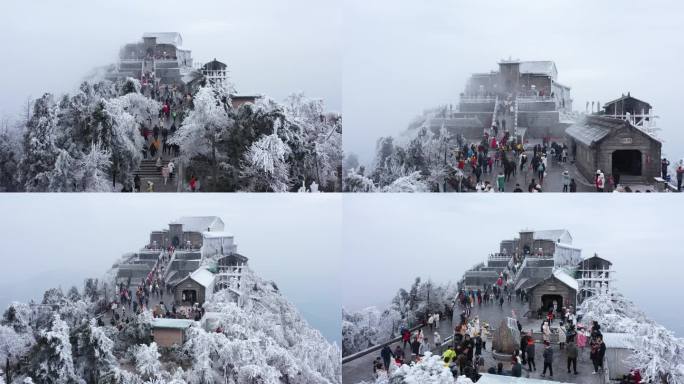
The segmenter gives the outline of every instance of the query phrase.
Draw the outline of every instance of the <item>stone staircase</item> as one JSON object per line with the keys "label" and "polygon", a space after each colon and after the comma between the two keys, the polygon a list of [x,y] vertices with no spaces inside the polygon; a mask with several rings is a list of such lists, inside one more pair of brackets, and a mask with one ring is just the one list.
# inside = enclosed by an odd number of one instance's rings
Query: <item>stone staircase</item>
{"label": "stone staircase", "polygon": [[[136,173],[140,176],[141,182],[140,188],[142,193],[147,191],[148,180],[154,183],[154,192],[177,192],[177,184],[178,180],[177,167],[174,173],[174,178],[168,180],[166,185],[164,185],[164,181],[162,176],[161,171],[157,170],[156,163],[156,159],[149,159],[149,158],[141,161],[139,169]],[[162,159],[162,166],[166,166],[169,162],[169,160]]]}

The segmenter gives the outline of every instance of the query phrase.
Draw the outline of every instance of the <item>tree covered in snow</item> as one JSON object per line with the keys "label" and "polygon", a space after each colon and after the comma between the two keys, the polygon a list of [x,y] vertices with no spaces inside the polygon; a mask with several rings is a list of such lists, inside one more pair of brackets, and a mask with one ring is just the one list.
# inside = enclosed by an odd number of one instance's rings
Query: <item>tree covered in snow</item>
{"label": "tree covered in snow", "polygon": [[118,363],[113,351],[114,343],[106,333],[104,327],[98,327],[95,320],[93,318],[88,325],[80,335],[79,342],[79,349],[84,359],[83,365],[89,368],[85,370],[90,376],[90,382],[101,382],[102,379],[115,372],[117,367]]}
{"label": "tree covered in snow", "polygon": [[627,361],[635,368],[639,369],[644,380],[658,382],[662,380],[670,384],[684,384],[684,339],[675,337],[673,333],[651,319],[632,302],[620,294],[614,292],[597,294],[585,300],[577,312],[582,314],[582,322],[597,321],[601,327],[602,332],[628,333],[633,336],[633,352]]}
{"label": "tree covered in snow", "polygon": [[142,376],[146,380],[157,378],[161,375],[161,365],[159,361],[160,354],[158,351],[157,344],[153,342],[149,345],[139,345],[134,348],[134,352],[136,369]]}
{"label": "tree covered in snow", "polygon": [[411,192],[434,191],[443,189],[454,176],[454,160],[451,152],[459,143],[444,125],[437,127],[429,126],[430,118],[444,112],[438,109],[429,111],[424,115],[414,121],[404,133],[398,137],[381,137],[376,144],[376,153],[370,176],[378,187],[378,191],[389,192]]}
{"label": "tree covered in snow", "polygon": [[22,135],[20,130],[6,126],[0,129],[0,192],[15,192],[23,189],[19,184],[18,174],[20,162],[22,157]]}
{"label": "tree covered in snow", "polygon": [[351,312],[343,309],[342,340],[343,355],[349,355],[387,341],[393,337],[398,337],[401,327],[410,327],[414,326],[423,320],[431,313],[439,312],[446,316],[458,291],[456,286],[450,283],[444,285],[416,278],[414,282],[408,291],[402,288],[398,290],[388,306],[382,309],[371,307]]}
{"label": "tree covered in snow", "polygon": [[375,307],[370,307],[357,311],[349,312],[343,309],[342,314],[342,354],[346,356],[384,342],[398,336],[400,328],[408,325],[406,320],[401,318],[401,314],[391,307],[382,311]]}
{"label": "tree covered in snow", "polygon": [[140,133],[139,127],[143,124],[149,124],[161,108],[161,104],[138,93],[129,93],[122,96],[102,100],[102,108],[101,113],[104,121],[102,127],[100,143],[103,149],[111,152],[111,177],[122,184],[127,185],[132,184],[134,173],[137,169],[142,159],[142,149],[144,140]]}
{"label": "tree covered in snow", "polygon": [[[303,183],[308,190],[315,182],[323,192],[341,190],[342,136],[342,115],[325,111],[323,101],[309,99],[300,94],[293,94],[281,104],[267,97],[260,97],[254,104],[248,103],[234,108],[226,88],[208,84],[197,88],[193,85],[183,90],[193,96],[173,106],[180,119],[178,129],[169,136],[169,144],[179,145],[183,174],[188,178],[195,175],[203,190],[226,191],[294,191]],[[46,94],[35,102],[29,120],[7,134],[7,122],[0,132],[0,190],[15,191],[108,191],[132,188],[133,178],[141,163],[144,143],[142,133],[160,125],[160,103],[142,94],[140,81],[129,78],[113,82],[105,80],[84,82],[73,95],[62,95],[57,103],[54,95]],[[20,146],[15,145],[21,131]]]}
{"label": "tree covered in snow", "polygon": [[0,361],[5,362],[7,358],[11,356],[14,359],[24,355],[30,351],[36,341],[32,333],[26,332],[19,332],[11,326],[5,325],[0,325]]}
{"label": "tree covered in snow", "polygon": [[[20,151],[12,144],[14,135],[0,133],[0,158],[3,164],[0,168],[0,188],[12,190],[64,192],[83,191],[111,191],[117,183],[132,184],[133,173],[139,166],[143,141],[139,128],[144,124],[149,126],[156,117],[161,107],[159,103],[140,94],[137,80],[130,79],[117,83],[105,81],[97,83],[84,82],[73,96],[63,95],[58,104],[49,92],[34,102],[32,112],[23,129]],[[8,176],[9,171],[18,173],[18,177],[14,178]]]}
{"label": "tree covered in snow", "polygon": [[372,179],[368,177],[364,176],[364,170],[362,166],[360,169],[350,168],[347,172],[344,179],[343,184],[344,188],[344,192],[373,192],[378,191]]}
{"label": "tree covered in snow", "polygon": [[341,114],[325,112],[323,100],[308,99],[301,92],[290,95],[284,102],[285,123],[279,133],[283,139],[291,148],[289,163],[291,164],[291,178],[300,177],[307,181],[315,181],[326,190],[339,190],[338,186],[342,173],[342,118]]}
{"label": "tree covered in snow", "polygon": [[274,285],[261,279],[249,272],[241,281],[241,286],[245,287],[242,294],[249,296],[244,300],[238,300],[233,290],[223,290],[213,295],[204,307],[215,319],[208,330],[199,326],[193,326],[188,331],[188,340],[183,349],[192,357],[192,368],[187,375],[190,383],[237,383],[250,382],[278,384],[285,382],[292,384],[317,383],[341,383],[341,356],[338,348],[328,343],[319,332],[311,328],[292,305],[278,292]]}
{"label": "tree covered in snow", "polygon": [[34,103],[32,116],[27,123],[23,139],[23,151],[24,155],[19,168],[19,182],[27,192],[43,192],[48,191],[53,178],[53,169],[59,155],[60,151],[55,142],[58,119],[58,107],[51,94],[45,94]]}
{"label": "tree covered in snow", "polygon": [[250,191],[263,192],[284,192],[288,190],[288,165],[285,161],[285,157],[288,153],[289,149],[275,133],[274,134],[262,137],[250,146],[245,155],[243,171],[243,176],[247,181],[246,189]]}
{"label": "tree covered in snow", "polygon": [[193,101],[194,108],[188,113],[175,136],[171,138],[171,143],[179,145],[184,158],[187,162],[196,156],[207,160],[210,167],[214,190],[217,189],[219,177],[219,163],[225,159],[223,154],[219,149],[220,143],[227,138],[234,124],[233,113],[229,96],[223,87],[209,85],[200,88],[194,96]]}
{"label": "tree covered in snow", "polygon": [[72,345],[70,340],[69,327],[56,313],[53,318],[52,326],[50,330],[42,331],[37,345],[39,349],[37,353],[39,357],[33,371],[32,377],[42,383],[57,384],[86,383],[76,373],[74,368],[72,352]]}

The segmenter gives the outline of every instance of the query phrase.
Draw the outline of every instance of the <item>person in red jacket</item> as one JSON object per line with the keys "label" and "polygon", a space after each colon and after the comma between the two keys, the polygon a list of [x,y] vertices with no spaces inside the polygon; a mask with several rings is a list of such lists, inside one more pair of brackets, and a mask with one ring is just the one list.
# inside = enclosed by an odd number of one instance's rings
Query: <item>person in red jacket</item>
{"label": "person in red jacket", "polygon": [[196,179],[194,175],[193,175],[190,180],[189,185],[191,189],[192,192],[195,192],[196,190],[197,179]]}

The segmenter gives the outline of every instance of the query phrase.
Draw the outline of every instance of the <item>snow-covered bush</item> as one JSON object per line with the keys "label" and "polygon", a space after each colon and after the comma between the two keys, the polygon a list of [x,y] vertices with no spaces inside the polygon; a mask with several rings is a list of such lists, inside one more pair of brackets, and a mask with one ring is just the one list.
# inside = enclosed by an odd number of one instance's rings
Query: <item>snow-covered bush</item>
{"label": "snow-covered bush", "polygon": [[454,379],[452,373],[445,365],[440,357],[427,352],[425,356],[420,362],[409,365],[405,364],[401,366],[397,369],[390,373],[389,384],[396,384],[454,384]]}
{"label": "snow-covered bush", "polygon": [[408,175],[400,177],[387,186],[383,187],[382,192],[408,192],[412,193],[421,192],[430,192],[428,185],[422,180],[423,178],[419,171],[415,171]]}
{"label": "snow-covered bush", "polygon": [[160,354],[158,351],[157,344],[153,341],[149,346],[144,344],[136,346],[134,350],[136,369],[145,379],[151,379],[159,377],[161,374],[160,370],[161,366],[159,360]]}

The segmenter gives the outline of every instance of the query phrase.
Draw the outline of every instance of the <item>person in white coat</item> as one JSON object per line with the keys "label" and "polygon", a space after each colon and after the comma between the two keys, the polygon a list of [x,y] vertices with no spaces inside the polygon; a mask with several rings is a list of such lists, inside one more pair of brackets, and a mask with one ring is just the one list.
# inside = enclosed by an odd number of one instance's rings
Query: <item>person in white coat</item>
{"label": "person in white coat", "polygon": [[169,161],[168,165],[167,165],[169,172],[169,179],[173,180],[173,176],[175,167],[175,164],[172,162],[174,161]]}
{"label": "person in white coat", "polygon": [[566,329],[564,325],[560,325],[558,329],[559,331],[558,335],[559,341],[559,348],[562,349],[564,348],[567,338],[566,333]]}
{"label": "person in white coat", "polygon": [[550,336],[551,332],[549,324],[547,321],[544,321],[542,328],[543,337],[543,341],[551,342],[550,341]]}
{"label": "person in white coat", "polygon": [[440,332],[435,331],[434,334],[434,340],[435,348],[435,352],[441,355],[442,351],[441,350],[441,346],[442,342],[441,335],[438,333]]}

